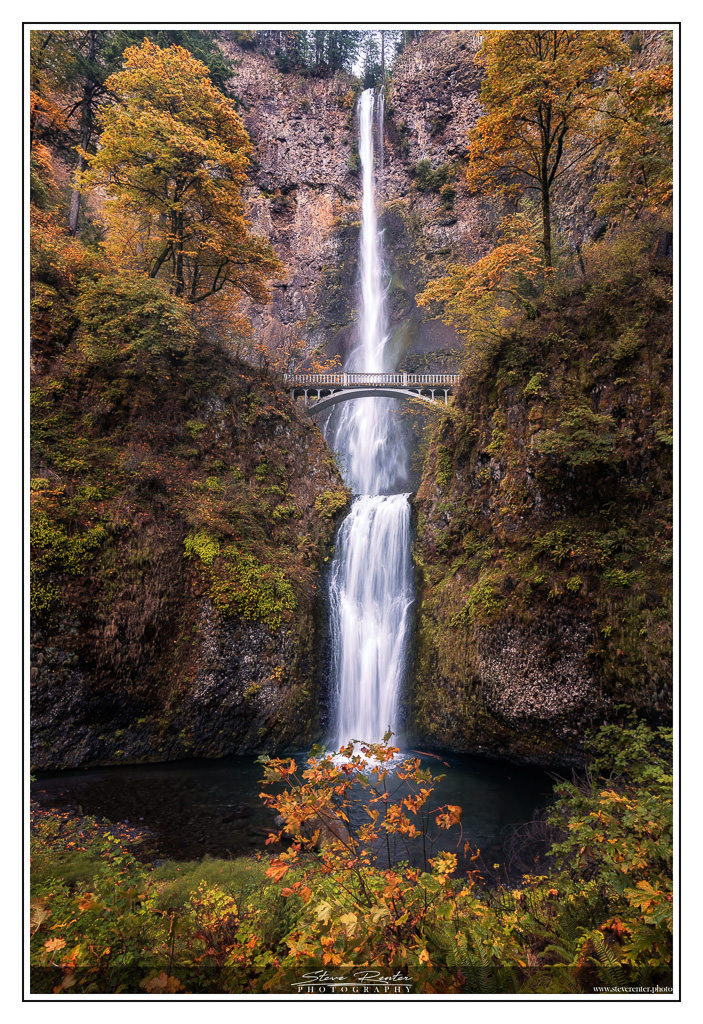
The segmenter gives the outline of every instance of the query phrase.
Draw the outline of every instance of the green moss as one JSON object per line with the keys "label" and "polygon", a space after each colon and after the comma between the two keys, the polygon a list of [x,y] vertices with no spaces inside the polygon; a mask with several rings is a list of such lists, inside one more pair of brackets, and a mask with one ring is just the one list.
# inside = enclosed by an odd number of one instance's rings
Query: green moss
{"label": "green moss", "polygon": [[315,500],[315,510],[321,518],[333,519],[348,503],[349,499],[349,491],[345,488],[339,488],[334,490],[327,490],[318,495]]}
{"label": "green moss", "polygon": [[296,609],[296,601],[293,589],[283,570],[272,565],[260,562],[254,555],[243,553],[234,545],[230,545],[222,551],[222,557],[216,569],[211,589],[211,596],[216,607],[227,617],[233,616],[261,622],[273,631],[279,629],[283,619]]}
{"label": "green moss", "polygon": [[200,531],[189,535],[184,539],[185,556],[189,558],[196,556],[207,566],[212,566],[214,560],[220,551],[220,543],[216,538],[204,531]]}
{"label": "green moss", "polygon": [[436,476],[437,482],[443,489],[448,487],[451,481],[453,472],[453,462],[451,453],[445,445],[438,445],[436,452]]}
{"label": "green moss", "polygon": [[492,419],[492,426],[491,441],[486,447],[486,452],[496,455],[501,455],[506,439],[506,420],[504,412],[498,408],[494,413]]}
{"label": "green moss", "polygon": [[51,582],[45,570],[36,563],[30,566],[30,609],[32,614],[45,619],[58,604],[62,592],[55,584]]}
{"label": "green moss", "polygon": [[481,572],[478,580],[470,591],[465,606],[450,619],[452,627],[468,627],[474,624],[484,625],[501,611],[504,605],[504,601],[500,595],[500,585],[504,574],[499,570],[491,569]]}
{"label": "green moss", "polygon": [[77,577],[84,573],[94,552],[103,545],[108,536],[107,530],[100,524],[91,527],[82,532],[69,534],[62,524],[53,519],[42,509],[33,510],[30,520],[30,540],[38,562],[46,568],[51,568]]}
{"label": "green moss", "polygon": [[644,343],[644,339],[639,328],[634,326],[628,326],[615,340],[611,348],[611,354],[613,359],[617,361],[623,361],[632,359],[642,347]]}

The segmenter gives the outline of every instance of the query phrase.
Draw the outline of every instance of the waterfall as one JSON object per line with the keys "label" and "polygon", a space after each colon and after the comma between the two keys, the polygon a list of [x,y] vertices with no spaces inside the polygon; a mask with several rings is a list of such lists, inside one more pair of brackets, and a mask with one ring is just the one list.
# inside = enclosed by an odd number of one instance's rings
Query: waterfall
{"label": "waterfall", "polygon": [[[352,740],[379,741],[389,727],[397,733],[399,696],[406,665],[409,613],[413,598],[409,495],[402,490],[408,475],[408,452],[398,420],[398,399],[366,397],[344,403],[325,427],[329,442],[341,458],[342,471],[355,496],[351,509],[340,529],[330,577],[330,628],[333,650],[334,746]],[[350,371],[382,372],[394,370],[388,344],[381,238],[377,224],[374,165],[374,141],[377,137],[382,152],[382,98],[376,106],[374,90],[366,90],[359,100],[359,149],[362,173],[362,219],[359,261],[360,311],[357,340],[344,365]]]}

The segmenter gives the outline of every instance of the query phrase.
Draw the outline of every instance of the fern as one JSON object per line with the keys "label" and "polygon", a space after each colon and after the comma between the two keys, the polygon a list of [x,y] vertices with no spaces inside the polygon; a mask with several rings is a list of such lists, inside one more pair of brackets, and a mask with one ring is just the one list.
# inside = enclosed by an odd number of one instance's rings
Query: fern
{"label": "fern", "polygon": [[594,931],[589,937],[597,957],[590,957],[591,961],[602,969],[608,986],[613,987],[627,986],[628,982],[625,972],[611,949],[607,945],[601,931]]}
{"label": "fern", "polygon": [[542,956],[549,954],[553,955],[556,959],[556,963],[562,965],[573,966],[576,962],[578,954],[576,943],[571,942],[570,946],[560,945],[553,943],[546,946],[542,952]]}
{"label": "fern", "polygon": [[[504,977],[498,977],[493,959],[470,932],[465,935],[450,936],[445,944],[447,966],[461,969],[466,979],[464,990],[471,993],[486,994],[504,991],[508,973],[503,971]],[[515,991],[514,983],[508,987],[511,991]],[[459,942],[458,938],[463,938],[464,942]]]}

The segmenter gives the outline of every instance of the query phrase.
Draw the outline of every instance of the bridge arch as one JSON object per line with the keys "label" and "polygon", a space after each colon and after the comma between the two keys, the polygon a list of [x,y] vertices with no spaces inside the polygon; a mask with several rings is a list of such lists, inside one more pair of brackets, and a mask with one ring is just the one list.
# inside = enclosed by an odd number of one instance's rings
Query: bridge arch
{"label": "bridge arch", "polygon": [[[402,398],[409,400],[421,401],[426,404],[439,405],[440,401],[435,394],[425,394],[410,389],[373,386],[369,387],[349,388],[332,391],[321,387],[319,397],[310,395],[310,389],[296,389],[291,392],[293,398],[305,395],[306,401],[306,407],[310,413],[321,412],[342,402],[350,400],[368,397],[379,397]],[[449,395],[441,388],[445,404]]]}

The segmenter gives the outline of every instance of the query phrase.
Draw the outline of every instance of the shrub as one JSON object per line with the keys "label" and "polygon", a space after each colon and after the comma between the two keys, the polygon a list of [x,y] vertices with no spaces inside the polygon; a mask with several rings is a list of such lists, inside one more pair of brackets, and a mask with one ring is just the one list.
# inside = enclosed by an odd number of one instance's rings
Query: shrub
{"label": "shrub", "polygon": [[533,442],[533,449],[543,456],[552,456],[573,469],[581,469],[599,464],[617,461],[615,449],[614,423],[611,416],[598,414],[587,407],[581,406],[568,413],[557,429],[544,430],[536,435]]}
{"label": "shrub", "polygon": [[[433,840],[445,834],[448,846],[458,846],[461,808],[433,800],[436,779],[414,756],[399,762],[397,748],[381,744],[342,747],[340,759],[314,748],[305,764],[262,756],[264,801],[280,815],[281,830],[268,839],[284,844],[266,858],[140,865],[127,843],[86,818],[79,824],[49,815],[37,823],[32,841],[31,954],[32,992],[287,992],[303,971],[363,968],[409,976],[417,993],[593,993],[600,985],[671,985],[672,929],[672,733],[629,720],[623,726],[607,725],[590,740],[592,762],[586,776],[559,785],[541,832],[551,837],[544,874],[526,874],[518,887],[482,886],[479,853],[463,846],[469,869],[458,872],[457,853],[433,851]],[[419,868],[399,858],[391,844],[425,843]]]}
{"label": "shrub", "polygon": [[182,355],[195,340],[198,334],[185,301],[170,294],[165,283],[144,277],[111,274],[100,277],[96,280],[83,282],[75,308],[81,324],[80,335],[83,350],[88,360],[96,365],[108,367],[120,362],[145,370],[151,367],[156,357]]}
{"label": "shrub", "polygon": [[412,173],[417,190],[426,193],[440,193],[443,186],[447,184],[450,174],[450,168],[448,164],[439,165],[435,170],[428,159],[422,159],[412,168]]}

